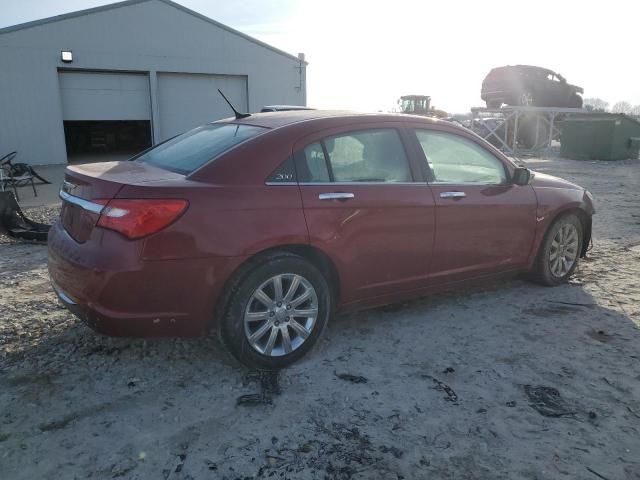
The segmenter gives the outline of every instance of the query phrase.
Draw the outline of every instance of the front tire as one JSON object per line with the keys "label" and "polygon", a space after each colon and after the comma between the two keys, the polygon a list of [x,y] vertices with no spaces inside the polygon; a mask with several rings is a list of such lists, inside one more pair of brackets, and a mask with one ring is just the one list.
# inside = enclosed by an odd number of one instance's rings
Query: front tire
{"label": "front tire", "polygon": [[253,368],[278,369],[288,366],[309,352],[323,332],[332,310],[332,299],[326,279],[315,266],[302,257],[287,253],[276,253],[261,259],[232,281],[226,307],[220,324],[219,335],[224,345],[241,363]]}
{"label": "front tire", "polygon": [[557,219],[548,230],[540,247],[533,272],[533,279],[538,283],[548,286],[556,286],[567,282],[576,269],[582,248],[583,238],[583,225],[575,214],[566,214]]}

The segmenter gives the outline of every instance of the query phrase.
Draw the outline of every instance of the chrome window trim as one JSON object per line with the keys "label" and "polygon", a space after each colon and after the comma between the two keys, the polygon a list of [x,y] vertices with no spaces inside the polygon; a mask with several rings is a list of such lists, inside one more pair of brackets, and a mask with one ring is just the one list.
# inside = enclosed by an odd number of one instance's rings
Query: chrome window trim
{"label": "chrome window trim", "polygon": [[293,186],[299,185],[300,186],[325,186],[330,185],[339,186],[343,185],[347,186],[370,185],[429,185],[429,182],[298,182],[265,182],[265,185],[270,186],[276,186],[280,185]]}
{"label": "chrome window trim", "polygon": [[478,186],[507,186],[512,184],[508,182],[502,183],[480,182],[459,183],[435,182],[428,183],[431,185],[434,186],[457,186],[463,188],[463,187]]}
{"label": "chrome window trim", "polygon": [[276,186],[280,185],[289,186],[319,186],[334,185],[338,186],[343,185],[349,186],[366,185],[419,185],[442,186],[456,186],[460,187],[479,186],[507,186],[512,184],[508,182],[504,183],[456,183],[434,182],[302,182],[298,183],[294,182],[265,182],[265,185],[270,186]]}
{"label": "chrome window trim", "polygon": [[297,185],[306,186],[324,186],[328,185],[343,186],[374,185],[380,186],[385,185],[389,186],[400,185],[428,185],[428,182],[301,182]]}
{"label": "chrome window trim", "polygon": [[104,205],[89,201],[72,195],[60,189],[59,196],[62,200],[79,207],[87,211],[97,214],[101,214],[102,210],[104,209]]}

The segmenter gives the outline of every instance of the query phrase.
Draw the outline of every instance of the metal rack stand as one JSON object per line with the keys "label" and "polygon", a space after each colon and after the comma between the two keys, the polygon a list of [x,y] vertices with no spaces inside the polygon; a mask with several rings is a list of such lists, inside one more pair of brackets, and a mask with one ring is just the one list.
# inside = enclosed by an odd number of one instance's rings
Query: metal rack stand
{"label": "metal rack stand", "polygon": [[[536,152],[549,149],[554,139],[559,139],[560,132],[556,122],[559,118],[565,118],[569,115],[578,113],[583,114],[589,111],[577,108],[538,107],[522,106],[506,106],[501,108],[485,108],[479,107],[471,108],[472,116],[472,125],[474,131],[479,132],[482,137],[494,144],[508,154],[513,155],[520,153]],[[518,148],[518,142],[522,133],[522,121],[525,117],[529,123],[535,120],[535,140],[531,149]],[[500,118],[503,122],[495,122],[496,117]],[[493,122],[487,122],[490,117]]]}

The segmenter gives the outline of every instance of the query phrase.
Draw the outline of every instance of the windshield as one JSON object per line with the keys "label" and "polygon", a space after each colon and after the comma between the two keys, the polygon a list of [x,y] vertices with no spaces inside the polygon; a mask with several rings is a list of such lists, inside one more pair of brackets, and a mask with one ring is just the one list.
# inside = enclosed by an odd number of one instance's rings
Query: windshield
{"label": "windshield", "polygon": [[264,127],[234,124],[208,124],[191,130],[162,143],[138,156],[135,160],[146,163],[168,170],[187,175],[234,146],[266,131]]}

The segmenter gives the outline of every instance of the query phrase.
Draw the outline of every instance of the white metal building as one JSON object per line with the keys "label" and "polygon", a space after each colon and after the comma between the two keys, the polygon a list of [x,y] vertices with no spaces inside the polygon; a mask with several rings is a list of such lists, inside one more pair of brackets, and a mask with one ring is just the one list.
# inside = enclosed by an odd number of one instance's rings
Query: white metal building
{"label": "white metal building", "polygon": [[63,163],[101,155],[129,155],[200,124],[231,116],[231,111],[217,92],[219,87],[239,110],[253,112],[268,104],[306,105],[306,65],[302,55],[295,57],[201,15],[169,0],[130,0],[118,3],[0,29],[0,157],[11,151],[18,151],[17,161],[38,165]]}

